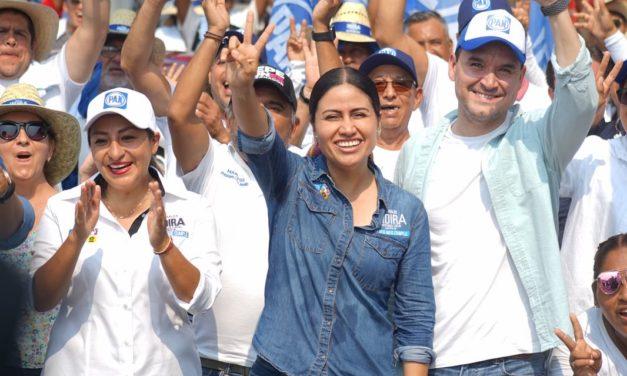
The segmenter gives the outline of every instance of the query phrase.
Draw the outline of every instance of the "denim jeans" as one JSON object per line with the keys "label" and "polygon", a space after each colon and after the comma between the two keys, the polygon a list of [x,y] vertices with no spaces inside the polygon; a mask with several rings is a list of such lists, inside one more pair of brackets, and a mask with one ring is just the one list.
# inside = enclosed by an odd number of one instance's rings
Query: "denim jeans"
{"label": "denim jeans", "polygon": [[520,356],[520,355],[502,358],[493,359],[465,365],[456,366],[434,369],[429,370],[429,376],[535,376],[546,375],[548,371],[547,363],[550,355],[550,351],[546,351],[541,353],[537,353]]}
{"label": "denim jeans", "polygon": [[251,369],[251,376],[285,376],[287,375],[279,371],[269,363],[263,359],[258,356]]}
{"label": "denim jeans", "polygon": [[220,370],[203,367],[202,368],[202,376],[244,376],[239,373],[233,372],[234,371],[227,372],[224,370]]}

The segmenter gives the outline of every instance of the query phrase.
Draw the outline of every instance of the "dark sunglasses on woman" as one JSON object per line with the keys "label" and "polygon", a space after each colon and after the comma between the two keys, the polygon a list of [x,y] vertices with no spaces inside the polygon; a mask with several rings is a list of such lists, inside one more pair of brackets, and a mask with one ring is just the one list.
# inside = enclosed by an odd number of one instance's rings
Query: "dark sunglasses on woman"
{"label": "dark sunglasses on woman", "polygon": [[34,141],[41,141],[50,135],[48,126],[44,121],[17,122],[6,120],[4,120],[0,122],[0,138],[4,140],[10,141],[14,139],[18,136],[20,129],[24,129],[29,138]]}

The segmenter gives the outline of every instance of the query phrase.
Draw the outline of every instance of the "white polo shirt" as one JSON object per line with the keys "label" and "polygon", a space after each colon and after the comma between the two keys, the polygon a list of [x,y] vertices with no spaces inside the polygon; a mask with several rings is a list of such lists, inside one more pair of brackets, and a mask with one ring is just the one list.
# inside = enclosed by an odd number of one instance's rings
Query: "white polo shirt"
{"label": "white polo shirt", "polygon": [[193,326],[199,352],[201,357],[244,366],[251,366],[257,356],[252,346],[252,340],[264,303],[264,291],[266,275],[268,268],[268,249],[269,237],[267,208],[263,194],[252,172],[231,144],[226,146],[212,139],[209,149],[197,168],[182,177],[186,187],[208,199],[216,217],[215,235],[219,252],[222,259],[222,289],[210,311],[193,317]]}
{"label": "white polo shirt", "polygon": [[13,80],[4,80],[0,79],[0,95],[9,86],[16,83],[26,83],[35,86],[38,90],[39,94],[45,102],[47,108],[56,110],[69,112],[72,105],[79,97],[85,83],[75,83],[69,76],[66,58],[65,58],[67,44],[62,47],[60,52],[41,63],[33,61],[27,70],[19,79]]}
{"label": "white polo shirt", "polygon": [[[89,239],[84,245],[74,270],[68,294],[62,301],[58,317],[52,329],[43,375],[186,375],[202,375],[188,313],[196,314],[210,308],[220,288],[220,261],[212,235],[214,223],[208,204],[197,195],[173,187],[160,178],[165,192],[164,199],[168,229],[174,243],[188,260],[200,271],[200,279],[191,301],[186,303],[177,299],[160,262],[160,257],[154,254],[148,238],[147,217],[143,220],[137,232],[132,236],[117,222],[101,201],[100,217]],[[32,274],[52,256],[67,237],[74,225],[74,209],[80,194],[80,186],[50,197],[40,225],[39,236],[34,245],[34,254],[30,269]]]}

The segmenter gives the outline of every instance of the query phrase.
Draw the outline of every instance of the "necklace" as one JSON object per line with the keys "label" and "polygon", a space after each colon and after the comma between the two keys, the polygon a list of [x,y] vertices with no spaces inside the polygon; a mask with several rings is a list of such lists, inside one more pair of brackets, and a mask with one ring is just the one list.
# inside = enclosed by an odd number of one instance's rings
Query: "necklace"
{"label": "necklace", "polygon": [[104,205],[115,218],[120,220],[122,219],[126,219],[132,216],[141,206],[145,201],[147,196],[148,196],[150,189],[148,189],[143,197],[133,209],[126,215],[118,215],[114,213],[107,203],[103,200]]}

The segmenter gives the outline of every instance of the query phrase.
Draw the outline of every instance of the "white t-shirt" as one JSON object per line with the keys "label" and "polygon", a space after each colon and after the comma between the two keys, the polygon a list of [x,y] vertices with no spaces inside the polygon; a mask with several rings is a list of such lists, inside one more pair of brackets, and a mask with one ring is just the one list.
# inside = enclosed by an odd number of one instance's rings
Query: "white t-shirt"
{"label": "white t-shirt", "polygon": [[456,95],[454,82],[449,79],[448,72],[448,63],[442,59],[427,52],[428,62],[428,69],[426,74],[425,81],[422,85],[423,91],[423,101],[420,107],[423,117],[423,121],[424,127],[430,127],[439,124],[443,117],[451,111],[457,109],[458,104]]}
{"label": "white t-shirt", "polygon": [[269,237],[267,208],[263,194],[251,171],[232,145],[226,145],[212,139],[209,149],[196,169],[183,176],[183,180],[188,189],[198,193],[208,199],[217,219],[216,230],[209,235],[215,237],[222,260],[222,289],[211,310],[205,313],[194,316],[193,323],[197,346],[201,357],[244,366],[251,366],[256,358],[256,353],[252,347],[252,340],[264,303],[264,291],[266,275],[268,268],[268,251]]}
{"label": "white t-shirt", "polygon": [[[582,328],[585,341],[592,347],[601,351],[602,355],[602,364],[597,376],[623,376],[627,375],[627,362],[625,358],[609,336],[603,323],[601,308],[593,307],[578,315],[578,320]],[[568,349],[563,344],[554,350],[551,357],[550,366],[550,375],[560,376],[573,374],[569,361],[570,354]]]}
{"label": "white t-shirt", "polygon": [[375,164],[379,167],[384,178],[393,182],[396,165],[397,160],[401,150],[389,150],[381,148],[377,144],[373,151],[373,155]]}
{"label": "white t-shirt", "polygon": [[0,80],[0,93],[4,92],[7,87],[15,83],[27,83],[35,86],[38,90],[39,94],[45,102],[47,108],[56,110],[69,112],[70,108],[81,92],[84,83],[80,84],[73,81],[69,76],[67,68],[67,62],[65,58],[66,52],[66,43],[58,54],[54,55],[41,63],[33,61],[25,73],[17,80]]}
{"label": "white t-shirt", "polygon": [[578,151],[563,173],[560,188],[560,196],[572,198],[569,214],[565,226],[560,255],[562,260],[562,267],[568,293],[570,310],[578,314],[593,306],[594,302],[591,287],[593,280],[593,263],[598,244],[613,235],[627,231],[627,135],[607,141],[595,136],[591,136],[586,138]]}
{"label": "white t-shirt", "polygon": [[[188,316],[209,309],[220,289],[220,258],[210,229],[215,227],[213,214],[206,201],[191,192],[174,188],[161,178],[164,188],[164,204],[168,221],[168,231],[175,245],[200,272],[200,280],[191,300],[188,304],[177,298],[161,264],[159,256],[155,255],[150,244],[146,217],[133,237],[124,229],[101,202],[99,219],[91,236],[83,246],[73,273],[68,293],[62,300],[58,317],[51,332],[43,375],[156,375],[201,375],[201,369]],[[32,274],[55,254],[74,226],[74,209],[80,195],[80,186],[50,197],[40,225],[30,269]]]}
{"label": "white t-shirt", "polygon": [[434,332],[434,350],[437,355],[434,368],[462,365],[489,359],[519,354],[536,352],[540,350],[527,299],[498,227],[487,186],[482,174],[484,159],[483,148],[490,140],[506,132],[511,120],[509,115],[505,123],[490,133],[477,137],[462,137],[448,131],[435,158],[427,186],[424,203],[429,219],[432,250],[432,270],[436,307],[436,320]]}

